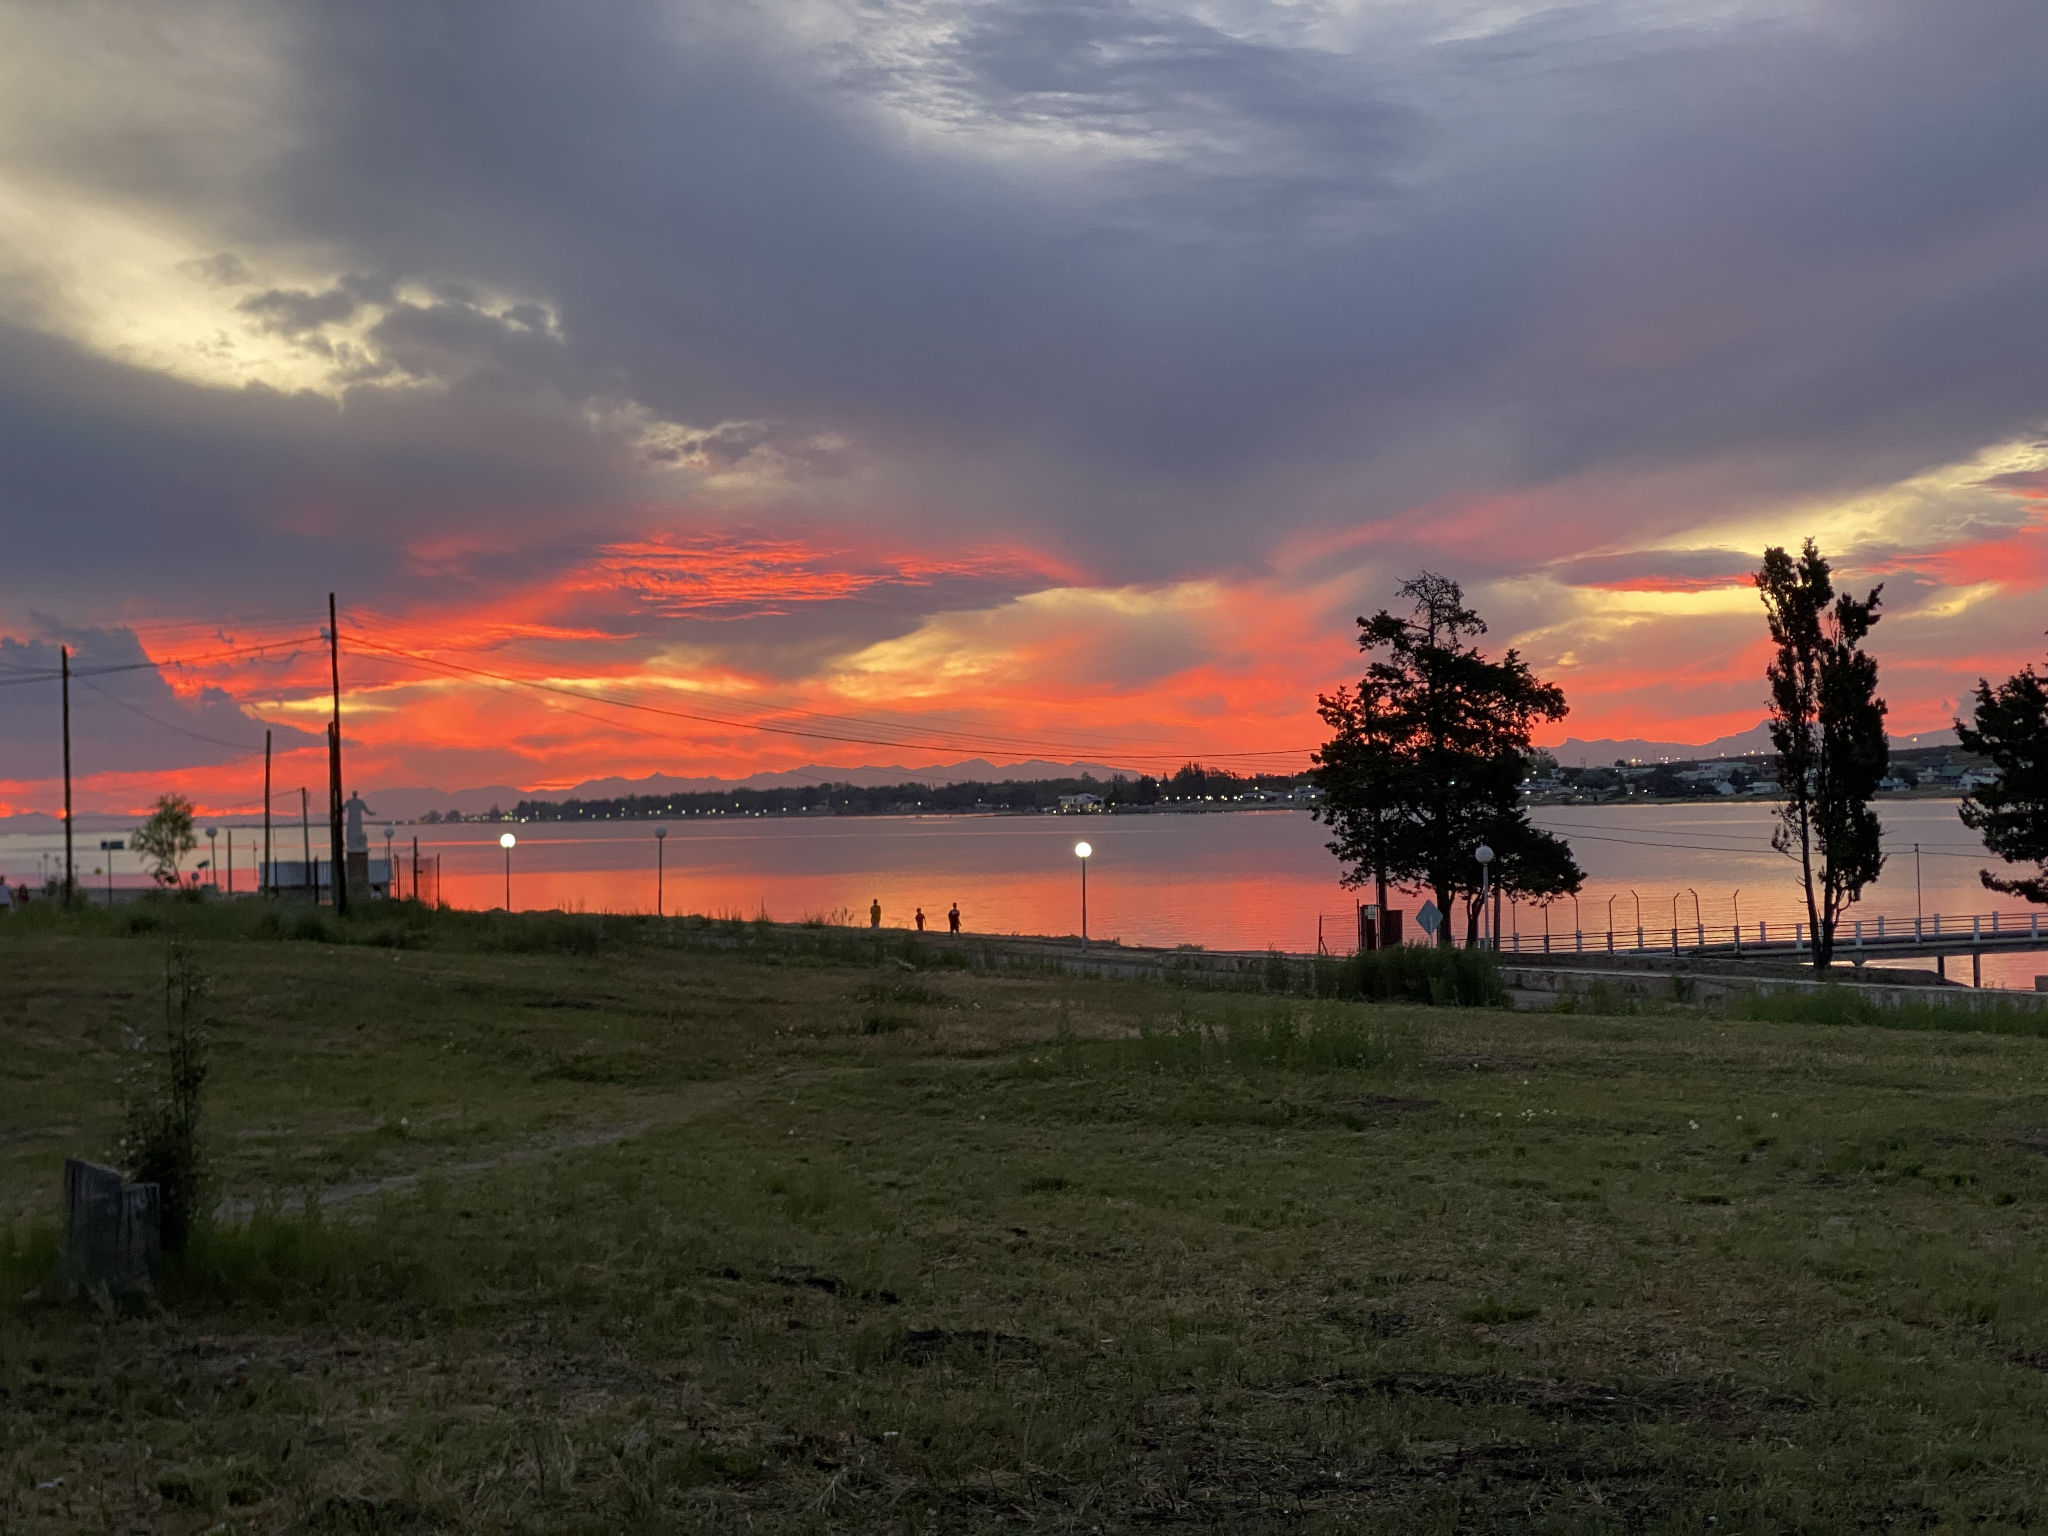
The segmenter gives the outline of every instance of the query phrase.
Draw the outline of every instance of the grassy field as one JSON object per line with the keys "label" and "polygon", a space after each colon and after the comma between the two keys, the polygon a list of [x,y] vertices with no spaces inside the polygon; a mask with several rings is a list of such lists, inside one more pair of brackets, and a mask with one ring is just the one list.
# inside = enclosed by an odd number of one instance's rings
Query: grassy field
{"label": "grassy field", "polygon": [[179,914],[214,985],[210,1133],[225,1213],[147,1309],[64,1302],[50,1276],[61,1158],[108,1151],[127,1032],[159,1021],[166,936],[96,918],[0,925],[0,1532],[113,1531],[1815,1530],[2040,1528],[2048,1513],[2048,1040],[2007,1035],[1735,1020],[1692,1011],[1630,1017],[1384,1006],[951,968],[913,947],[705,925],[419,918],[406,929],[313,930]]}

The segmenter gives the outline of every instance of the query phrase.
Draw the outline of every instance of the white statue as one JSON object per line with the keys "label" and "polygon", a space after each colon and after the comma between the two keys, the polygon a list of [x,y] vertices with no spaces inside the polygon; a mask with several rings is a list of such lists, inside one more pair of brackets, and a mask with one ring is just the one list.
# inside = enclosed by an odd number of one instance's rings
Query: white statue
{"label": "white statue", "polygon": [[346,814],[345,848],[348,853],[367,853],[369,846],[364,827],[364,816],[376,814],[365,803],[357,792],[352,792],[343,808]]}

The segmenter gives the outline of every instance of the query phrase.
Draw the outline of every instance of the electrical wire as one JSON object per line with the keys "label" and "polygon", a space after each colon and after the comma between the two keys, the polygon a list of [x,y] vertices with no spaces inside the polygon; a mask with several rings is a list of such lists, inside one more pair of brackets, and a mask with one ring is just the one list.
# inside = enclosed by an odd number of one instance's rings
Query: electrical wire
{"label": "electrical wire", "polygon": [[230,761],[238,761],[261,755],[264,750],[262,746],[226,741],[162,719],[142,708],[107,691],[89,680],[81,679],[84,687],[131,713],[160,727],[208,744],[224,747],[237,752],[238,756]]}
{"label": "electrical wire", "polygon": [[[193,656],[177,657],[101,666],[72,667],[68,675],[75,680],[132,672],[196,666],[287,649],[302,650],[319,641],[319,636],[296,636],[288,639]],[[39,682],[58,681],[65,675],[60,668],[0,677],[0,687]]]}

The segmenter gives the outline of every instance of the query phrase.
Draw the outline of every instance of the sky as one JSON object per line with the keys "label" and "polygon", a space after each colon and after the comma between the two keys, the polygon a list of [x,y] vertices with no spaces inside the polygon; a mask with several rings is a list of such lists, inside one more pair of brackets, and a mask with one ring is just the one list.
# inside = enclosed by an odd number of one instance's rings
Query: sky
{"label": "sky", "polygon": [[1815,537],[1849,584],[1885,584],[1876,651],[1895,733],[1945,726],[1973,685],[2040,657],[2048,570],[2048,11],[2035,0],[1588,0],[1098,0],[240,4],[0,7],[0,815],[57,805],[56,647],[75,652],[74,764],[81,807],[125,810],[174,787],[223,812],[256,803],[267,728],[281,786],[321,782],[326,595],[338,593],[350,783],[559,789],[590,777],[987,758],[1300,768],[1318,737],[1314,697],[1359,671],[1354,624],[1420,568],[1443,572],[1572,704],[1556,735],[1707,741],[1762,717],[1765,631],[1750,577],[1763,547]]}

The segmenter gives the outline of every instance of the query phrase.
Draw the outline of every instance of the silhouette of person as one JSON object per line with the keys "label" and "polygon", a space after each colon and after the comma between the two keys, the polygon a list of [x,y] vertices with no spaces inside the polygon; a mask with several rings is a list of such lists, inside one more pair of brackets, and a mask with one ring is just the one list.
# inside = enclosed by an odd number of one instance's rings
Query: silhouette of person
{"label": "silhouette of person", "polygon": [[961,916],[956,900],[948,913],[949,929],[952,933],[959,933],[961,929]]}
{"label": "silhouette of person", "polygon": [[914,918],[917,931],[922,932],[925,928],[926,919],[920,905],[915,911]]}
{"label": "silhouette of person", "polygon": [[882,910],[879,898],[875,898],[872,903],[869,914],[871,928],[877,929],[881,926]]}

